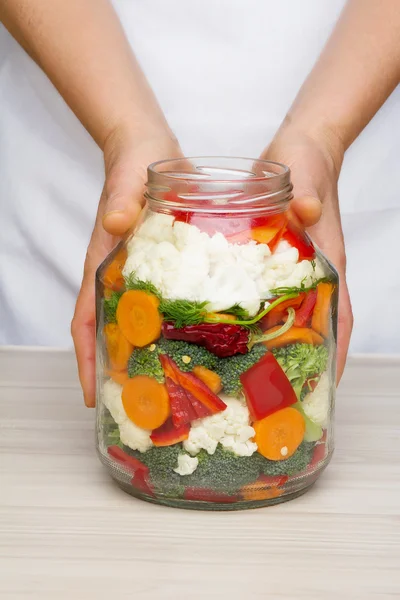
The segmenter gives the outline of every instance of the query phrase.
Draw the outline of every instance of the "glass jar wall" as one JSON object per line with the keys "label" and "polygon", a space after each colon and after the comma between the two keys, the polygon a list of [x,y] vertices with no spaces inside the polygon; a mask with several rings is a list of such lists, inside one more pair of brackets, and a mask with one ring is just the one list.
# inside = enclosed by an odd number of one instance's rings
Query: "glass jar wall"
{"label": "glass jar wall", "polygon": [[96,284],[97,320],[97,443],[100,458],[122,489],[144,500],[187,508],[228,510],[269,505],[291,499],[307,490],[319,476],[332,455],[338,284],[337,273],[304,232],[289,222],[287,211],[291,197],[290,171],[285,166],[261,160],[222,158],[201,158],[160,162],[148,168],[147,208],[132,234],[115,249],[98,270]]}

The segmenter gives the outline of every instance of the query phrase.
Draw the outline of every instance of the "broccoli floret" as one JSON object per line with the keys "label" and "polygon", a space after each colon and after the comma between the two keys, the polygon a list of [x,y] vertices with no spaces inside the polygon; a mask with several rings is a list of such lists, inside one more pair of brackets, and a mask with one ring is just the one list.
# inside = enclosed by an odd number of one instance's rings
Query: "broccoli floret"
{"label": "broccoli floret", "polygon": [[172,470],[177,467],[179,454],[183,452],[181,443],[169,446],[161,447],[154,446],[144,453],[133,451],[124,445],[124,450],[139,460],[149,468],[149,481],[154,488],[155,492],[163,495],[167,497],[179,497],[183,496],[184,489],[181,476]]}
{"label": "broccoli floret", "polygon": [[101,433],[103,437],[104,444],[107,446],[113,445],[117,445],[121,446],[119,428],[117,424],[114,420],[109,411],[103,406],[103,412],[101,418]]}
{"label": "broccoli floret", "polygon": [[145,348],[135,348],[128,362],[128,373],[129,377],[134,377],[138,375],[146,375],[155,379],[161,383],[164,381],[164,375],[161,363],[159,359],[157,346],[154,344]]}
{"label": "broccoli floret", "polygon": [[118,304],[122,294],[122,292],[118,292],[112,291],[109,298],[105,298],[103,303],[104,311],[104,319],[106,323],[116,323],[116,312]]}
{"label": "broccoli floret", "polygon": [[253,456],[247,457],[239,457],[219,444],[214,454],[210,456],[204,449],[197,455],[199,462],[197,469],[190,475],[182,476],[180,481],[186,486],[191,487],[211,489],[214,491],[229,494],[233,494],[242,486],[255,481],[258,477],[260,473],[260,465],[258,460],[254,460]]}
{"label": "broccoli floret", "polygon": [[282,348],[273,349],[272,352],[290,381],[297,396],[300,400],[302,390],[305,383],[308,378],[318,376],[326,369],[328,360],[328,350],[324,345],[314,346],[310,344],[299,343],[290,345]]}
{"label": "broccoli floret", "polygon": [[162,338],[158,344],[158,352],[165,354],[173,359],[181,371],[187,372],[192,370],[196,366],[202,366],[212,370],[214,369],[219,361],[218,358],[203,347],[185,341],[171,340]]}
{"label": "broccoli floret", "polygon": [[267,351],[266,347],[261,344],[257,344],[246,354],[238,354],[231,357],[223,358],[219,360],[215,370],[221,378],[225,395],[226,394],[236,396],[241,393],[242,387],[240,379],[241,375],[248,370],[262,358]]}
{"label": "broccoli floret", "polygon": [[311,459],[315,443],[303,441],[293,455],[286,460],[274,461],[268,459],[257,453],[253,455],[254,460],[257,461],[261,473],[265,475],[271,476],[286,475],[291,476],[304,470],[309,463]]}

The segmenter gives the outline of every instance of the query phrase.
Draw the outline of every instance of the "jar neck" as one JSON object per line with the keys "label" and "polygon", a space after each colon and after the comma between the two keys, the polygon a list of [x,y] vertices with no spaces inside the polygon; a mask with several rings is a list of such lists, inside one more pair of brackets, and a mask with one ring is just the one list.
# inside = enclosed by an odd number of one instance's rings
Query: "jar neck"
{"label": "jar neck", "polygon": [[273,214],[285,212],[292,197],[292,188],[289,169],[283,165],[262,160],[242,159],[218,157],[205,157],[160,162],[150,166],[148,170],[148,179],[146,196],[150,209],[157,212],[188,212],[219,216],[228,214],[238,217],[251,214],[257,215],[267,213]]}

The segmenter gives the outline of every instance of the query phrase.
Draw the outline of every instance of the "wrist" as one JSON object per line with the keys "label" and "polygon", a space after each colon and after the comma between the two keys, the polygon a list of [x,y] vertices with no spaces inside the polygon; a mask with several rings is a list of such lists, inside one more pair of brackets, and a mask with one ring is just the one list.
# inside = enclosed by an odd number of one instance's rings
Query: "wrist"
{"label": "wrist", "polygon": [[317,145],[331,165],[333,175],[338,179],[343,161],[344,155],[346,149],[341,136],[334,126],[326,119],[322,117],[317,119],[315,115],[308,115],[291,109],[286,116],[279,130],[280,135],[288,136],[302,136]]}

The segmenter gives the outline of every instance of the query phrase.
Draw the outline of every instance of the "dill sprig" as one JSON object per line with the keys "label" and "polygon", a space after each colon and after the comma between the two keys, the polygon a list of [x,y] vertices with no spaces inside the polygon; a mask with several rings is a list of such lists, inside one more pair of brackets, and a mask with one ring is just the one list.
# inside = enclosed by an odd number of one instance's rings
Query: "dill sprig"
{"label": "dill sprig", "polygon": [[243,308],[240,304],[236,304],[231,307],[231,308],[224,310],[224,314],[229,314],[235,316],[236,319],[243,320],[243,321],[250,320],[250,316],[247,310]]}
{"label": "dill sprig", "polygon": [[106,323],[116,323],[116,312],[118,304],[123,292],[117,292],[113,291],[109,298],[104,298],[104,314]]}
{"label": "dill sprig", "polygon": [[275,288],[270,290],[270,292],[273,297],[290,294],[297,294],[307,292],[314,289],[321,283],[326,283],[330,281],[329,278],[324,277],[314,281],[310,286],[306,286],[304,282],[301,282],[300,286],[288,287],[281,287]]}
{"label": "dill sprig", "polygon": [[159,312],[162,313],[166,321],[174,322],[176,328],[181,328],[190,325],[197,325],[205,321],[207,313],[206,308],[207,302],[200,302],[184,300],[165,300],[161,299],[159,307]]}
{"label": "dill sprig", "polygon": [[138,290],[146,292],[146,293],[155,295],[159,299],[161,300],[161,294],[153,283],[146,281],[141,280],[137,278],[135,272],[131,272],[125,279],[125,286],[126,290]]}

